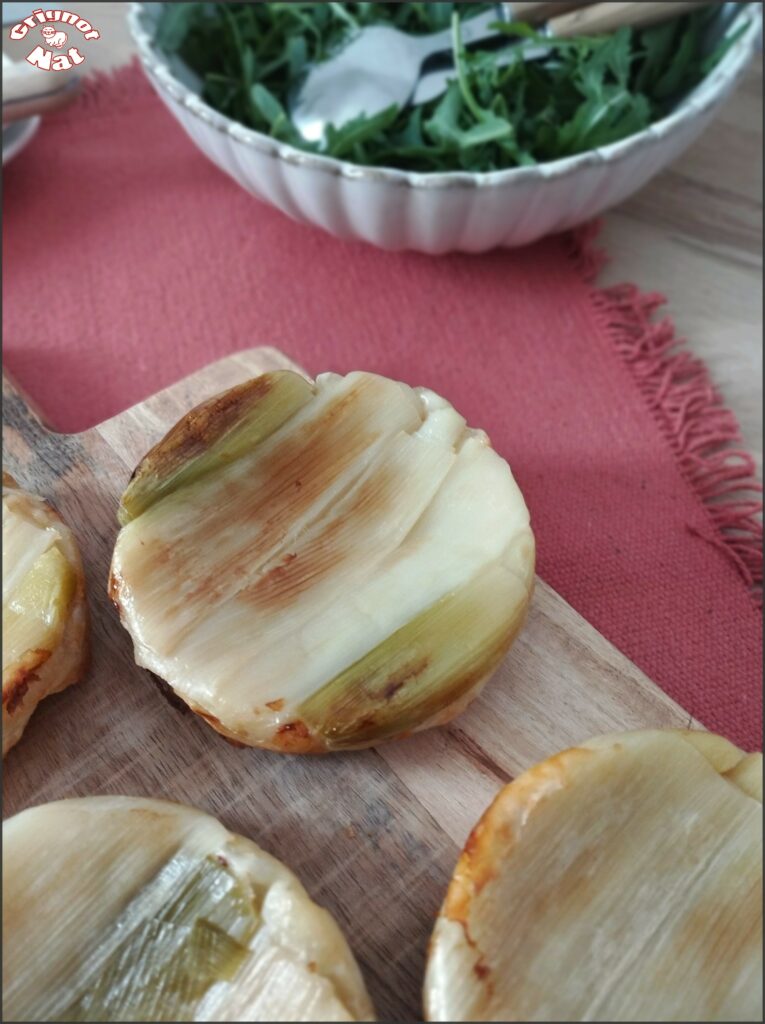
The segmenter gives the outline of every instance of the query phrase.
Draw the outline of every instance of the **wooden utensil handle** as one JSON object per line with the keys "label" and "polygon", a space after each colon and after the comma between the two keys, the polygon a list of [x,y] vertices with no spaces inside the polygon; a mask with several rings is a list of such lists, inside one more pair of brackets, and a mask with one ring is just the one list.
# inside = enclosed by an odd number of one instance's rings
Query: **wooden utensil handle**
{"label": "wooden utensil handle", "polygon": [[562,2],[554,0],[538,0],[538,2],[510,2],[504,6],[511,11],[512,20],[523,21],[532,24],[539,24],[573,9],[589,5],[581,0],[570,0]]}
{"label": "wooden utensil handle", "polygon": [[77,96],[81,89],[81,82],[73,81],[70,87],[63,88],[50,93],[4,103],[2,113],[3,124],[5,124],[35,116],[47,114],[69,105]]}
{"label": "wooden utensil handle", "polygon": [[708,5],[707,0],[689,0],[689,2],[651,2],[640,0],[640,2],[614,2],[596,4],[564,14],[549,21],[548,27],[551,34],[561,37],[568,37],[576,35],[591,35],[613,31],[623,26],[640,27],[668,20],[686,13],[694,9]]}

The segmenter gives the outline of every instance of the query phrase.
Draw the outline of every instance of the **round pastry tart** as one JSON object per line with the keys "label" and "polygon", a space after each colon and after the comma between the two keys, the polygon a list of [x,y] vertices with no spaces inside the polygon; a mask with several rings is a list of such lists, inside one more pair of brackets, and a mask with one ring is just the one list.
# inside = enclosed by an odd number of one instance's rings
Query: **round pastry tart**
{"label": "round pastry tart", "polygon": [[503,789],[475,828],[458,863],[432,937],[425,981],[425,1019],[429,1021],[762,1021],[762,756],[746,755],[724,739],[705,733],[646,731],[594,739],[538,764]]}
{"label": "round pastry tart", "polygon": [[29,1021],[370,1021],[375,1016],[356,962],[332,916],[312,902],[291,871],[251,842],[231,833],[212,817],[188,807],[152,800],[121,797],[97,797],[56,802],[22,812],[3,824],[3,1020]]}
{"label": "round pastry tart", "polygon": [[76,682],[82,676],[87,658],[87,613],[83,569],[74,536],[55,511],[40,498],[23,491],[9,474],[3,473],[3,670],[2,693],[3,756],[19,740],[35,708],[43,698]]}
{"label": "round pastry tart", "polygon": [[450,404],[435,394],[368,373],[323,374],[313,383],[292,371],[267,373],[192,410],[140,463],[121,501],[119,534],[113,556],[110,593],[134,642],[136,661],[166,681],[186,704],[233,741],[292,753],[362,747],[445,722],[465,707],[500,663],[524,620],[533,584],[534,544],[526,506],[509,468],[482,431],[471,429]]}

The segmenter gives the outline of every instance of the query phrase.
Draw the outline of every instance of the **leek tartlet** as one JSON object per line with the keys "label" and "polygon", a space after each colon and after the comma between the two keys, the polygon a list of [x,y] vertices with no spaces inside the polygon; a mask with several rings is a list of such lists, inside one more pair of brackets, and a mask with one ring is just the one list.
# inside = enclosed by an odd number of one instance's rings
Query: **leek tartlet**
{"label": "leek tartlet", "polygon": [[474,830],[460,859],[433,934],[425,983],[425,1019],[431,1021],[762,1021],[762,755],[746,755],[727,741],[706,733],[646,731],[594,739],[539,764],[504,788]]}
{"label": "leek tartlet", "polygon": [[333,917],[313,903],[290,870],[248,840],[228,832],[216,819],[188,807],[153,800],[118,797],[94,797],[47,804],[16,815],[3,824],[3,1020],[22,1021],[368,1021],[375,1017],[357,965]]}
{"label": "leek tartlet", "polygon": [[3,473],[3,670],[2,693],[3,756],[20,738],[35,708],[44,697],[62,690],[80,679],[87,659],[87,615],[83,570],[77,546],[72,533],[55,511],[40,498],[23,491],[9,474]]}
{"label": "leek tartlet", "polygon": [[500,663],[524,620],[533,584],[534,544],[527,508],[506,462],[492,448],[485,433],[470,428],[450,404],[433,393],[368,373],[324,374],[313,383],[292,371],[269,373],[222,394],[189,413],[140,463],[121,501],[121,527],[113,556],[110,593],[133,640],[137,662],[159,676],[197,713],[232,741],[289,752],[313,752],[362,747],[448,721],[468,703]]}

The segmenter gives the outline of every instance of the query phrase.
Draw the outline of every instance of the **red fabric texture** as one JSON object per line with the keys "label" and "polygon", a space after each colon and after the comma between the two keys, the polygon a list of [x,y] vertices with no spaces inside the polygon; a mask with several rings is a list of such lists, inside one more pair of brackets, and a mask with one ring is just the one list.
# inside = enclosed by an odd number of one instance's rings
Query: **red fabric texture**
{"label": "red fabric texture", "polygon": [[736,435],[699,367],[694,385],[683,354],[674,372],[666,361],[672,329],[652,319],[657,302],[627,289],[599,292],[592,287],[593,259],[587,245],[556,237],[522,250],[440,258],[380,252],[361,244],[342,243],[255,201],[198,153],[134,67],[97,82],[75,106],[46,120],[34,142],[4,170],[4,346],[6,366],[59,430],[76,431],[97,423],[202,366],[237,349],[263,344],[277,346],[311,372],[365,369],[437,390],[454,403],[472,425],[484,427],[510,462],[532,512],[540,575],[693,716],[748,749],[761,747],[761,618],[750,588],[759,555],[752,501],[718,507],[727,473],[709,474],[715,444]]}

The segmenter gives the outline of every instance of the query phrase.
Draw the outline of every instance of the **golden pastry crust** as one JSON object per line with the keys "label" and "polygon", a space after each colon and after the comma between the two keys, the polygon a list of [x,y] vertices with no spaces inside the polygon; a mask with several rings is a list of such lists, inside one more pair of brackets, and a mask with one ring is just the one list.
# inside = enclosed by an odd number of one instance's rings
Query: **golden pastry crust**
{"label": "golden pastry crust", "polygon": [[503,789],[473,831],[458,862],[431,940],[424,992],[426,1020],[761,1020],[762,939],[762,755],[747,755],[724,739],[703,733],[648,731],[596,738],[541,762]]}

